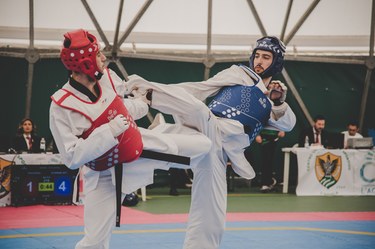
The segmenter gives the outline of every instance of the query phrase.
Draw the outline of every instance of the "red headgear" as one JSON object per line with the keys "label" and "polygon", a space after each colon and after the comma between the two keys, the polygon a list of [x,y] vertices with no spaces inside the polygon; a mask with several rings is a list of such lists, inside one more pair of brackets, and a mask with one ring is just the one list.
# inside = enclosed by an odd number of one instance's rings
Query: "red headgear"
{"label": "red headgear", "polygon": [[93,79],[100,79],[102,75],[97,65],[96,57],[99,50],[99,46],[95,36],[82,29],[81,29],[65,33],[63,47],[60,54],[61,59],[64,65],[67,69],[72,71],[81,72],[88,75]]}

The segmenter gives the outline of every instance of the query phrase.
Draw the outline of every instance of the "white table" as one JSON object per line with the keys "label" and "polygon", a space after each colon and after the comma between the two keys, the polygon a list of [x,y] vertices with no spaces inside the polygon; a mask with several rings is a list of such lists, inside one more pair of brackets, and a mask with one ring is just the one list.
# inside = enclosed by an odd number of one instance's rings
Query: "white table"
{"label": "white table", "polygon": [[290,154],[293,150],[295,148],[282,148],[282,152],[284,152],[284,164],[283,181],[283,188],[282,192],[284,193],[288,193],[289,174],[290,166]]}
{"label": "white table", "polygon": [[[375,195],[375,150],[333,149],[314,149],[293,147],[291,148],[283,148],[284,156],[284,180],[283,193],[288,193],[288,189],[290,160],[290,154],[291,152],[297,155],[298,167],[298,181],[296,191],[297,195]],[[325,169],[324,165],[328,168],[333,169],[331,174]],[[333,167],[327,167],[331,165]]]}

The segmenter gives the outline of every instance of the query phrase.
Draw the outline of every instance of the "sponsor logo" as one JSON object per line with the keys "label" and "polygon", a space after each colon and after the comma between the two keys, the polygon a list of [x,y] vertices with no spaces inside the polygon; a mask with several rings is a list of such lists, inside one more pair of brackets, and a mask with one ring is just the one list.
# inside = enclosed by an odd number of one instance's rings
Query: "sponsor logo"
{"label": "sponsor logo", "polygon": [[369,162],[365,162],[362,166],[360,170],[360,175],[361,179],[367,183],[374,183],[375,181],[375,166],[374,162],[370,161]]}
{"label": "sponsor logo", "polygon": [[341,175],[342,169],[342,161],[341,156],[338,156],[329,152],[319,156],[316,156],[315,165],[315,170],[316,176],[318,180],[322,185],[328,189],[335,185],[339,180]]}
{"label": "sponsor logo", "polygon": [[109,121],[116,117],[117,115],[117,110],[113,109],[109,109],[111,110],[108,110],[108,114],[107,118]]}
{"label": "sponsor logo", "polygon": [[259,100],[258,100],[262,107],[265,109],[267,108],[266,101],[267,103],[267,99],[265,98],[259,98]]}

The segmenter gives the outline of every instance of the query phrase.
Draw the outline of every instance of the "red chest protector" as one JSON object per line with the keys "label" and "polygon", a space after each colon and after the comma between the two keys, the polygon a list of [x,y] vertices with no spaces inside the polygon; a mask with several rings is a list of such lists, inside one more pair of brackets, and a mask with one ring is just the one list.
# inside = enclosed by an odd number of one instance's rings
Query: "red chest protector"
{"label": "red chest protector", "polygon": [[133,119],[129,114],[121,98],[115,93],[112,80],[107,72],[100,81],[101,94],[95,103],[84,101],[69,91],[64,89],[58,91],[52,98],[56,103],[62,107],[78,112],[87,117],[92,123],[91,127],[80,136],[85,139],[98,127],[108,122],[119,114],[123,114],[129,122],[129,128],[123,133],[117,137],[120,143],[98,158],[97,158],[85,164],[87,166],[96,171],[102,171],[112,167],[119,163],[130,162],[136,160],[142,152],[143,146],[141,135],[137,126]]}
{"label": "red chest protector", "polygon": [[123,133],[117,137],[119,144],[114,147],[100,157],[86,164],[89,167],[94,170],[99,171],[105,170],[116,165],[117,164],[125,162],[130,162],[136,160],[140,155],[143,149],[143,145],[141,135],[138,128],[136,124],[128,112],[120,97],[116,96],[115,98],[109,106],[97,119],[92,122],[92,126],[88,130],[83,133],[81,137],[85,139],[92,133],[92,131],[103,124],[108,123],[112,119],[119,114],[123,114],[129,123],[129,128]]}

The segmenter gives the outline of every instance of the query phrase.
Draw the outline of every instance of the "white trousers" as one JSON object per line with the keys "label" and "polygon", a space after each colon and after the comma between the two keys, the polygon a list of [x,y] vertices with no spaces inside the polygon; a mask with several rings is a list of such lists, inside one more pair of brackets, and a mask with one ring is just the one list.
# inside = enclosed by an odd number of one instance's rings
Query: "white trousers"
{"label": "white trousers", "polygon": [[221,130],[217,119],[203,102],[197,99],[183,90],[173,85],[159,85],[158,83],[154,89],[152,107],[160,111],[168,114],[172,114],[177,124],[195,128],[209,138],[212,143],[210,150],[198,164],[192,166],[194,176],[192,190],[192,197],[189,215],[188,226],[184,243],[184,249],[218,249],[225,229],[225,223],[227,203],[227,195],[226,172],[227,157],[223,151]]}
{"label": "white trousers", "polygon": [[[109,249],[109,244],[112,231],[115,226],[116,199],[113,172],[113,168],[99,173],[86,168],[84,189],[85,193],[84,204],[84,225],[85,234],[82,240],[76,245],[76,249]],[[142,130],[142,137],[145,148],[150,150],[186,156],[191,158],[191,165],[196,165],[209,151],[211,147],[211,141],[205,136],[195,130],[185,127],[172,126],[165,124],[154,130]],[[190,166],[142,158],[133,162],[124,164],[123,187],[123,193],[129,193],[134,191],[140,187],[152,183],[154,169],[163,169],[167,170],[171,167],[191,168]]]}
{"label": "white trousers", "polygon": [[111,232],[115,226],[116,195],[115,187],[113,184],[111,174],[107,171],[103,171],[100,176],[96,188],[92,191],[86,193],[84,203],[84,236],[82,240],[77,243],[75,249],[109,249],[109,244],[111,236]]}

